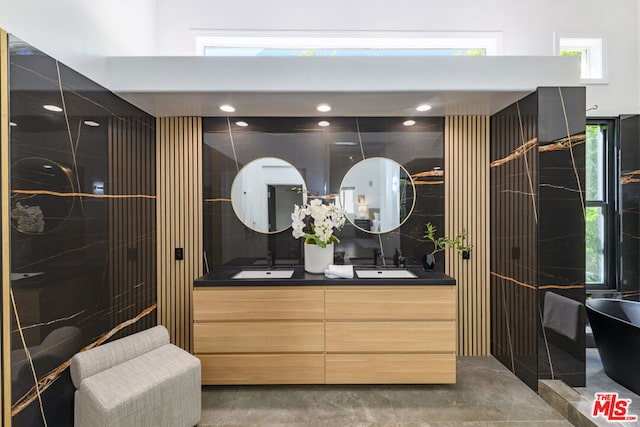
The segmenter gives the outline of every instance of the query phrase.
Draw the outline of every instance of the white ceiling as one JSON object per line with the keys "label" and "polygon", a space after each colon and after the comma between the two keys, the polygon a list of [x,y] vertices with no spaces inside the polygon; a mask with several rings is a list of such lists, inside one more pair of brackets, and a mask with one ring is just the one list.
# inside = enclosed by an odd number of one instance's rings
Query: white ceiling
{"label": "white ceiling", "polygon": [[[573,57],[501,57],[429,57],[415,58],[361,57],[225,58],[201,57],[109,57],[107,66],[108,86],[113,92],[154,116],[355,116],[402,116],[491,115],[541,86],[579,86],[579,61]],[[329,103],[334,109],[328,113],[320,113],[314,108],[320,103]],[[427,102],[434,108],[424,113],[415,112],[415,106]],[[236,113],[223,113],[219,108],[223,103],[236,106]]]}
{"label": "white ceiling", "polygon": [[[530,91],[423,91],[419,92],[300,92],[291,93],[273,92],[226,92],[222,93],[166,92],[115,92],[120,96],[133,104],[155,116],[201,116],[205,117],[227,115],[234,117],[279,116],[296,116],[300,117],[313,116],[356,116],[367,117],[378,116],[399,117],[465,115],[490,115],[496,112],[527,95]],[[318,112],[315,107],[322,102],[332,106],[332,111],[325,113]],[[233,113],[224,113],[218,107],[223,104],[230,104],[236,107],[237,111]],[[432,105],[432,109],[426,112],[415,111],[416,106],[425,102]]]}

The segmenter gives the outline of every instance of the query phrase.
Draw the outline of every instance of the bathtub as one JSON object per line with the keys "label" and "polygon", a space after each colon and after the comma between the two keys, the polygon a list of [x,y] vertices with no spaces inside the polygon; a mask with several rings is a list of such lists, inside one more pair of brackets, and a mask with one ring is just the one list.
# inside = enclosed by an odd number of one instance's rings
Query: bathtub
{"label": "bathtub", "polygon": [[587,313],[594,337],[606,374],[615,381],[637,394],[640,394],[640,302],[611,299],[593,299],[586,302]]}

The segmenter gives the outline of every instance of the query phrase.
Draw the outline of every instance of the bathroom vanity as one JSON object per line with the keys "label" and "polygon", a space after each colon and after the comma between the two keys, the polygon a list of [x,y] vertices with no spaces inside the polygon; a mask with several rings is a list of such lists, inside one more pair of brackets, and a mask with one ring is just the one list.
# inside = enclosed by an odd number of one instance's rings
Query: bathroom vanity
{"label": "bathroom vanity", "polygon": [[455,280],[446,275],[409,268],[416,278],[378,278],[328,279],[321,275],[306,274],[302,267],[295,266],[289,279],[232,279],[243,269],[238,267],[224,267],[195,280],[193,297],[193,331],[194,353],[202,361],[202,384],[361,384],[456,383],[456,297]]}

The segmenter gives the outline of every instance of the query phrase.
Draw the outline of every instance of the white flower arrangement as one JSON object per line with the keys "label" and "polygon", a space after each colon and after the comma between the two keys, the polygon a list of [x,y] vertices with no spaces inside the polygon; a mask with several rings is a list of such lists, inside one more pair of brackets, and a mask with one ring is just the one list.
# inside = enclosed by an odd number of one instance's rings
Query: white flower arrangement
{"label": "white flower arrangement", "polygon": [[305,237],[305,243],[316,244],[324,249],[327,244],[340,241],[333,233],[342,229],[345,223],[345,216],[344,211],[334,204],[323,204],[320,199],[314,199],[302,206],[295,205],[295,211],[291,214],[293,231],[292,232],[293,237],[297,239],[301,237]]}

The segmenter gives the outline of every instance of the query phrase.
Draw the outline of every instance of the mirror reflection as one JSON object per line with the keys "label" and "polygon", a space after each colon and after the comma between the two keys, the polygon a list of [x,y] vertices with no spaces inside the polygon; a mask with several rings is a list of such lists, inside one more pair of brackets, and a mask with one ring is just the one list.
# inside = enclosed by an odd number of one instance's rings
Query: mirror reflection
{"label": "mirror reflection", "polygon": [[56,194],[73,194],[74,188],[72,181],[72,173],[70,169],[46,158],[34,157],[19,159],[12,166],[12,187],[11,222],[14,229],[23,234],[38,235],[50,233],[58,229],[67,221],[74,207],[75,197],[60,197]]}
{"label": "mirror reflection", "polygon": [[253,161],[244,166],[235,177],[231,189],[231,201],[235,214],[246,226],[255,231],[263,233],[276,233],[288,229],[291,225],[291,214],[294,209],[294,205],[301,205],[305,203],[307,198],[307,190],[304,179],[298,170],[291,164],[282,159],[271,157],[265,157]]}
{"label": "mirror reflection", "polygon": [[413,181],[409,173],[402,165],[388,158],[374,157],[360,161],[348,170],[343,179],[340,188],[340,199],[343,208],[346,212],[348,220],[357,228],[363,231],[371,233],[384,233],[392,231],[404,223],[410,215],[415,205],[415,189]]}

